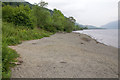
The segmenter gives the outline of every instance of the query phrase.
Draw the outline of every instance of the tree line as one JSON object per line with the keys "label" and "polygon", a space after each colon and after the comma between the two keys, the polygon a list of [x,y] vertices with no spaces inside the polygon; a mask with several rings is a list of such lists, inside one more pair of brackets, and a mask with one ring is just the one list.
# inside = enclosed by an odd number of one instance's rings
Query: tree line
{"label": "tree line", "polygon": [[35,3],[32,7],[28,5],[24,5],[22,4],[18,6],[14,6],[6,5],[3,6],[2,13],[5,14],[1,17],[3,17],[3,21],[6,21],[11,23],[11,22],[17,26],[17,25],[20,26],[25,26],[32,29],[36,27],[40,29],[43,29],[47,31],[53,32],[57,32],[61,31],[70,32],[74,30],[76,30],[80,27],[75,25],[76,20],[72,17],[66,18],[68,17],[65,17],[63,13],[59,10],[55,9],[52,11],[52,13],[46,8],[45,7],[49,4],[43,1],[39,2],[41,3],[36,4]]}

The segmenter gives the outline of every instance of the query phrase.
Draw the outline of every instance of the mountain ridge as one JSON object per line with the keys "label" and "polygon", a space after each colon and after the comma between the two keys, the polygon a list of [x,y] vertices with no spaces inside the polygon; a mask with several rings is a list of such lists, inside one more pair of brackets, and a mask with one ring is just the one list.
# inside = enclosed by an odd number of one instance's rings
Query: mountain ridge
{"label": "mountain ridge", "polygon": [[91,25],[84,25],[77,23],[75,24],[78,25],[78,26],[83,28],[87,27],[89,29],[100,29],[98,27]]}
{"label": "mountain ridge", "polygon": [[101,28],[112,29],[118,29],[118,21],[114,21],[110,22],[102,26],[101,27]]}

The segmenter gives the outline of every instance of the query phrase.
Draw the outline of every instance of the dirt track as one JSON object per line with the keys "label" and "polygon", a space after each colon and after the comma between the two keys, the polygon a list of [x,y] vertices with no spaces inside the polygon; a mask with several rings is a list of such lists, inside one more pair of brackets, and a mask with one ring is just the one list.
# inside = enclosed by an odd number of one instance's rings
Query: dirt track
{"label": "dirt track", "polygon": [[68,33],[64,34],[62,33],[58,33],[49,37],[37,40],[25,41],[21,44],[16,46],[11,46],[11,48],[15,49],[20,55],[21,56],[23,61],[22,65],[19,65],[12,69],[12,78],[117,78],[118,76],[118,52],[117,48],[112,47],[103,45],[103,44],[98,43],[94,40],[87,36],[82,34],[72,33]]}

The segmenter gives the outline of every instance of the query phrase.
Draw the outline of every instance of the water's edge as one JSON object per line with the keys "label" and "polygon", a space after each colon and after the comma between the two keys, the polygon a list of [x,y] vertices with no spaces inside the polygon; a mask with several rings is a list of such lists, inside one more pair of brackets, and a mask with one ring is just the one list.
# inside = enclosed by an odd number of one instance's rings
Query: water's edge
{"label": "water's edge", "polygon": [[83,30],[77,31],[73,31],[74,33],[78,33],[85,34],[89,36],[99,42],[106,45],[118,48],[118,30],[117,29],[115,30]]}

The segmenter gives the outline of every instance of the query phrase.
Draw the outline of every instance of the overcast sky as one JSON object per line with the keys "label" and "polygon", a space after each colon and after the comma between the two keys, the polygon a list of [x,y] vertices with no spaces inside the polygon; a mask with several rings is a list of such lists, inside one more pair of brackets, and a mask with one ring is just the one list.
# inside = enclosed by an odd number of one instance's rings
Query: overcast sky
{"label": "overcast sky", "polygon": [[[78,23],[82,24],[91,25],[98,26],[98,27],[102,25],[106,24],[110,22],[118,20],[118,1],[120,1],[120,0],[43,0],[47,2],[48,2],[48,7],[46,7],[53,10],[55,8],[61,10],[65,16],[70,17],[68,16],[73,16],[77,21]],[[25,0],[31,3],[37,3],[41,1],[42,0]]]}

